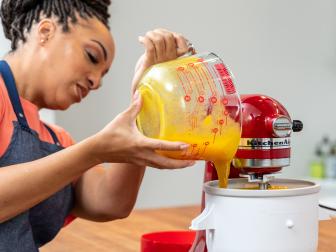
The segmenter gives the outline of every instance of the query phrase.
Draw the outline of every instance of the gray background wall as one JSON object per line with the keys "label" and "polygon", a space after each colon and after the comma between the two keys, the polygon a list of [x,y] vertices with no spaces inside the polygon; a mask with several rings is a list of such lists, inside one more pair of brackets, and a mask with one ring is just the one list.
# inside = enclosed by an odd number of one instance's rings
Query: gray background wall
{"label": "gray background wall", "polygon": [[[56,113],[57,123],[67,129],[78,141],[96,132],[103,127],[119,113],[128,106],[130,98],[130,86],[135,62],[143,50],[137,41],[137,37],[156,27],[163,27],[182,33],[194,43],[198,51],[213,51],[220,55],[236,76],[237,89],[242,93],[262,93],[272,96],[284,104],[294,119],[301,119],[304,123],[304,132],[292,136],[292,166],[284,169],[284,177],[298,177],[307,175],[309,162],[312,158],[315,143],[326,133],[335,138],[336,119],[334,115],[336,90],[336,0],[210,0],[206,1],[196,0],[172,0],[168,1],[158,0],[114,0],[111,10],[111,30],[115,38],[117,46],[116,57],[111,70],[104,80],[104,86],[85,100],[80,106],[76,105],[67,111]],[[178,171],[160,171],[151,168],[147,170],[136,207],[153,207],[192,204],[200,203],[203,168],[203,161],[193,167]],[[4,43],[1,39],[1,50]]]}

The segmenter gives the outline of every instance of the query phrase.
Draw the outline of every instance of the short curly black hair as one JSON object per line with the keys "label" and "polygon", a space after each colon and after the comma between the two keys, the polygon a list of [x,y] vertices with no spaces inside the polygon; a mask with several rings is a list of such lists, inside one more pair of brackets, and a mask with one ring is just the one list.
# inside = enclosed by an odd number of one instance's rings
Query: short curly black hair
{"label": "short curly black hair", "polygon": [[21,41],[26,42],[25,32],[29,32],[34,22],[39,22],[42,14],[49,18],[52,16],[58,17],[58,21],[63,27],[63,31],[65,32],[69,31],[69,22],[76,23],[77,21],[76,14],[85,19],[95,17],[103,23],[109,29],[108,20],[110,16],[108,8],[111,3],[111,0],[2,0],[0,14],[1,19],[5,36],[11,41],[12,52],[16,50],[18,46],[18,42]]}

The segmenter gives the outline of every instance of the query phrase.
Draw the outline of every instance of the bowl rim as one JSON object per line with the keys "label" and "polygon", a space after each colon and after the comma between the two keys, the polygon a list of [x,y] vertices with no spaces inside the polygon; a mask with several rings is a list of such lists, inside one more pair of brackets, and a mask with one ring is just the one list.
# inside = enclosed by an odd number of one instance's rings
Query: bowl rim
{"label": "bowl rim", "polygon": [[[285,179],[277,178],[271,181],[278,185],[293,186],[297,186],[297,187],[286,189],[262,190],[250,190],[234,188],[218,188],[218,180],[214,180],[210,181],[204,183],[203,188],[206,194],[213,195],[221,196],[240,197],[290,197],[303,195],[316,194],[320,191],[320,185],[314,182],[305,180],[289,179]],[[229,186],[235,185],[240,183],[243,184],[248,182],[246,178],[240,178],[236,179],[229,179]]]}

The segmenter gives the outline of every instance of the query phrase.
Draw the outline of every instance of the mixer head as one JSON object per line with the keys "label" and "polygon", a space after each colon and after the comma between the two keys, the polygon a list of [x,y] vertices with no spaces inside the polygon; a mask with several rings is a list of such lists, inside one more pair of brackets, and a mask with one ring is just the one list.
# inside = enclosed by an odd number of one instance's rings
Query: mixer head
{"label": "mixer head", "polygon": [[275,174],[279,173],[283,167],[290,165],[290,137],[292,132],[297,132],[302,130],[303,126],[302,122],[297,120],[292,121],[287,111],[281,103],[271,97],[256,94],[258,95],[241,95],[242,109],[242,137],[237,152],[233,161],[233,167],[239,168],[243,177],[247,177],[249,182],[255,182],[259,183],[261,189],[267,189],[269,185],[269,181],[273,179]]}

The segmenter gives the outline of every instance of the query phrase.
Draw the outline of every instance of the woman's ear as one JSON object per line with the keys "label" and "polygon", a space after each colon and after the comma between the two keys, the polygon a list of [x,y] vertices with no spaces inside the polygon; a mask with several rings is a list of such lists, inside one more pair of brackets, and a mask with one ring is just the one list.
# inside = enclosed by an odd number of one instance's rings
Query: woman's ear
{"label": "woman's ear", "polygon": [[45,45],[54,35],[56,30],[56,25],[54,21],[50,19],[44,19],[40,21],[38,25],[38,34],[40,42],[41,45]]}

